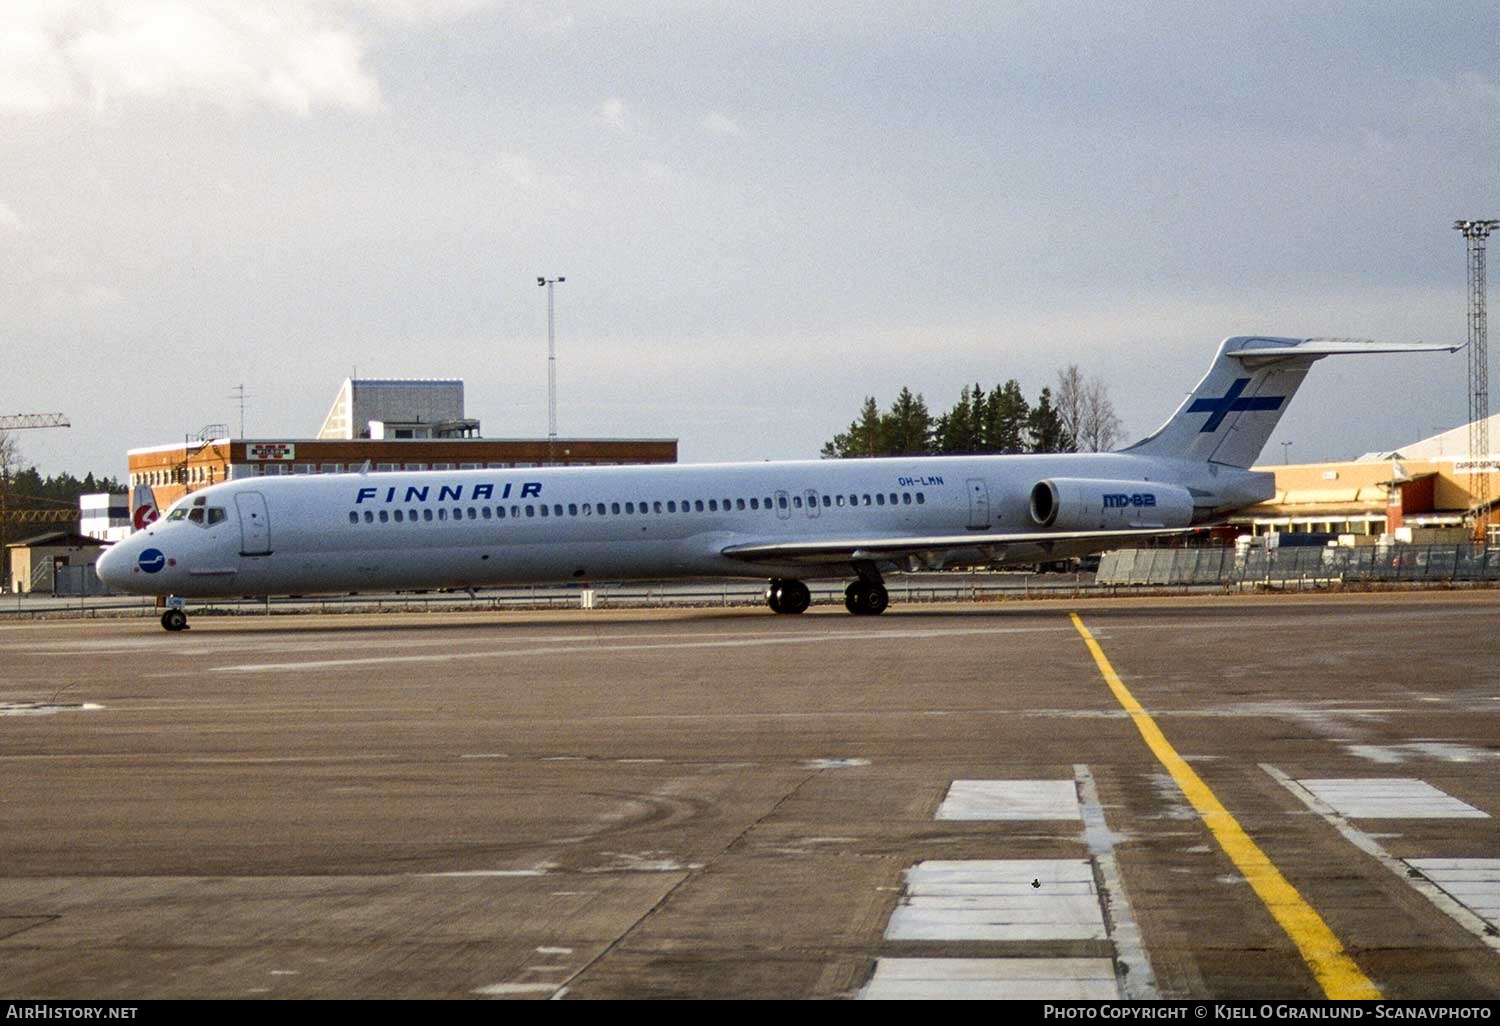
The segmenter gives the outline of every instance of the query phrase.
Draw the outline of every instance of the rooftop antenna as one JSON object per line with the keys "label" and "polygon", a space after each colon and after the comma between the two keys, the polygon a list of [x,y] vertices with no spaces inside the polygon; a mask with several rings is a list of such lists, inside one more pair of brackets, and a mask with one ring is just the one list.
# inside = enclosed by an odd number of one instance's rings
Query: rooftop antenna
{"label": "rooftop antenna", "polygon": [[235,394],[228,397],[237,401],[239,412],[239,438],[245,438],[245,418],[246,400],[254,396],[246,392],[246,386],[242,383],[232,388]]}

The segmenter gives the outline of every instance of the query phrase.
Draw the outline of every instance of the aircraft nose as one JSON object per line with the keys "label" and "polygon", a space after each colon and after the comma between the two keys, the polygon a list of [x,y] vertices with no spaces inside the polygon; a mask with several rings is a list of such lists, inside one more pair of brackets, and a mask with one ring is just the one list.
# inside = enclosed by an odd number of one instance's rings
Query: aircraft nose
{"label": "aircraft nose", "polygon": [[128,579],[130,571],[130,559],[124,550],[128,547],[128,543],[121,541],[102,552],[95,564],[95,570],[100,580],[108,586],[115,589],[121,588]]}

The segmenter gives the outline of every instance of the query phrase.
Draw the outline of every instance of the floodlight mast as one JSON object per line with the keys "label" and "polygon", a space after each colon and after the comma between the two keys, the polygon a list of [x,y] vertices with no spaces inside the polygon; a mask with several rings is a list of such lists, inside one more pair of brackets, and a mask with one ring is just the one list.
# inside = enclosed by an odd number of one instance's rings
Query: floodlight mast
{"label": "floodlight mast", "polygon": [[557,426],[556,409],[557,393],[554,306],[554,285],[565,282],[566,278],[560,276],[554,279],[538,276],[536,280],[538,287],[547,287],[548,305],[548,437],[549,445],[555,442],[557,437]]}
{"label": "floodlight mast", "polygon": [[1490,449],[1488,433],[1488,397],[1486,281],[1486,241],[1491,232],[1500,225],[1500,219],[1456,220],[1453,227],[1465,237],[1467,245],[1468,293],[1469,455],[1470,494],[1475,517],[1475,539],[1487,544],[1490,515]]}

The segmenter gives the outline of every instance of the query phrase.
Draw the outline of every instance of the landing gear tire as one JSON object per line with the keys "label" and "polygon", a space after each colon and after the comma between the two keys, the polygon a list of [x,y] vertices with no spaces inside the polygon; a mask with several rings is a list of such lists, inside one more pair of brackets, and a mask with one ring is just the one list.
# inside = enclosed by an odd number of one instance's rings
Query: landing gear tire
{"label": "landing gear tire", "polygon": [[845,597],[846,610],[856,615],[879,615],[888,607],[889,597],[887,589],[882,585],[860,580],[852,583],[846,588]]}
{"label": "landing gear tire", "polygon": [[188,628],[187,614],[182,609],[169,609],[162,614],[161,624],[164,629],[170,632],[178,632]]}
{"label": "landing gear tire", "polygon": [[767,604],[774,612],[784,614],[800,614],[810,606],[811,600],[810,591],[802,581],[794,579],[772,579],[768,584],[766,594]]}

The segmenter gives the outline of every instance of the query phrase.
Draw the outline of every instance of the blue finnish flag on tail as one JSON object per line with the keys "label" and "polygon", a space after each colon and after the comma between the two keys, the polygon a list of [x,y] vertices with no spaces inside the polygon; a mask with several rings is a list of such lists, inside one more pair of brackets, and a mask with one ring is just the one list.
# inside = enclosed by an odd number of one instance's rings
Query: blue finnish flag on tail
{"label": "blue finnish flag on tail", "polygon": [[1238,336],[1224,340],[1209,371],[1166,424],[1155,433],[1125,450],[1140,455],[1209,462],[1246,469],[1254,464],[1312,363],[1327,356],[1366,353],[1454,351],[1454,345],[1421,343],[1385,343],[1361,339],[1297,338]]}

